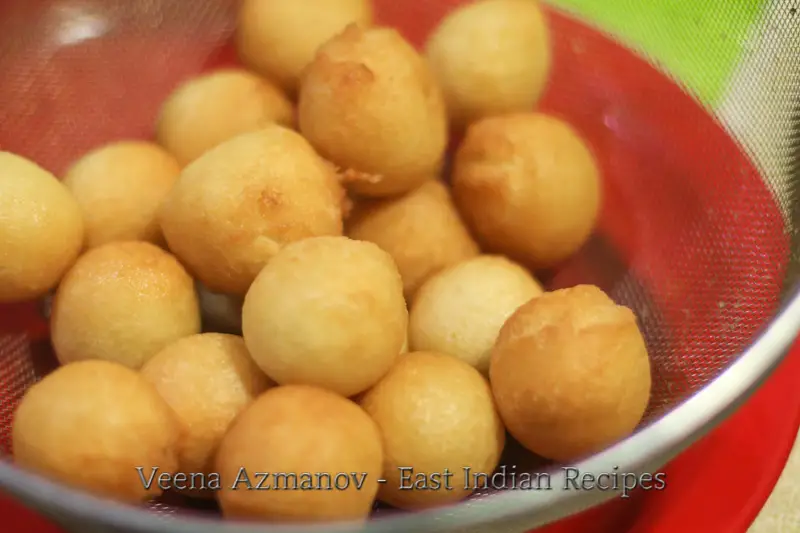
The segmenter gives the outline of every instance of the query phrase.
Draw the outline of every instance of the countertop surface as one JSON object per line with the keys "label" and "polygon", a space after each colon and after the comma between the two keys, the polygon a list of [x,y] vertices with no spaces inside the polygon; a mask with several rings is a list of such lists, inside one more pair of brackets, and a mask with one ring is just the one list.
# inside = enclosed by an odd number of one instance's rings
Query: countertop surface
{"label": "countertop surface", "polygon": [[796,441],[786,466],[773,492],[758,517],[749,529],[747,533],[800,533],[800,435]]}

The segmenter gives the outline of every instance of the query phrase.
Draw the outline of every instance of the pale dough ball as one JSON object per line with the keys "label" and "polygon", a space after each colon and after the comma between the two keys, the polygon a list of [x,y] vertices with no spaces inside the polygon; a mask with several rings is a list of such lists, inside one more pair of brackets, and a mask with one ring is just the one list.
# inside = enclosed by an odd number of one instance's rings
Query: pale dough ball
{"label": "pale dough ball", "polygon": [[520,306],[543,292],[542,287],[525,268],[501,256],[482,255],[454,265],[433,276],[419,290],[410,311],[409,322],[410,344],[414,350],[436,351],[454,356],[476,368],[484,374],[488,374],[491,351],[501,328],[510,315]]}
{"label": "pale dough ball", "polygon": [[372,386],[387,372],[399,355],[407,333],[407,312],[400,275],[391,257],[374,244],[341,237],[316,237],[286,246],[261,272],[246,295],[243,308],[243,334],[249,350],[258,365],[277,383],[315,385],[349,397]]}
{"label": "pale dough ball", "polygon": [[7,152],[0,151],[0,302],[17,302],[39,298],[56,286],[66,270],[73,264],[82,247],[84,226],[79,205],[66,187],[50,173],[27,159]]}
{"label": "pale dough ball", "polygon": [[640,422],[648,404],[651,386],[651,373],[647,350],[635,316],[630,309],[617,305],[596,286],[582,285],[545,294],[521,306],[503,326],[491,356],[490,379],[496,402],[507,429],[524,447],[543,457],[562,462],[574,461],[600,451],[630,434]]}
{"label": "pale dough ball", "polygon": [[595,226],[601,202],[601,181],[598,166],[587,144],[570,125],[555,117],[540,113],[524,113],[484,119],[470,126],[455,158],[453,177],[453,193],[464,219],[484,246],[492,252],[504,254],[530,267],[545,268],[554,266],[575,253],[589,237]]}
{"label": "pale dough ball", "polygon": [[312,236],[342,234],[342,200],[344,194],[333,170],[297,132],[273,124],[261,130],[240,135],[216,147],[185,168],[175,186],[166,199],[160,211],[160,222],[168,245],[200,282],[214,292],[244,295],[258,272],[285,244]]}
{"label": "pale dough ball", "polygon": [[136,369],[166,346],[179,339],[200,332],[200,312],[193,281],[175,257],[152,244],[144,242],[114,242],[92,249],[85,253],[66,274],[56,292],[51,313],[51,338],[55,353],[62,364],[89,359],[109,360]]}
{"label": "pale dough ball", "polygon": [[241,335],[241,316],[243,301],[243,297],[234,295],[221,294],[210,291],[197,282],[196,287],[201,310],[202,325],[204,331]]}
{"label": "pale dough ball", "polygon": [[161,491],[156,481],[146,489],[146,483],[155,467],[162,472],[174,473],[178,465],[176,452],[179,435],[178,423],[173,412],[152,386],[136,372],[115,363],[94,360],[78,362],[60,367],[27,390],[15,413],[12,431],[13,460],[19,465],[35,471],[52,480],[105,497],[129,503],[136,503],[159,496]]}
{"label": "pale dough ball", "polygon": [[364,196],[391,196],[409,191],[437,175],[442,166],[448,135],[446,112],[440,90],[422,57],[396,30],[387,28],[362,29],[353,25],[323,45],[306,71],[300,85],[298,109],[298,121],[301,132],[322,155],[340,167],[350,190]]}
{"label": "pale dough ball", "polygon": [[[411,352],[401,357],[387,375],[361,398],[361,405],[377,424],[382,434],[385,455],[383,477],[388,481],[379,488],[378,499],[401,509],[421,509],[451,504],[468,497],[472,490],[465,487],[465,468],[476,474],[491,474],[497,466],[505,444],[505,431],[494,405],[489,385],[483,376],[471,366],[451,356],[432,352]],[[427,489],[408,489],[409,481],[401,479],[402,474],[415,481],[414,473],[442,473],[451,472],[447,485],[444,477],[440,478],[442,484],[437,489],[428,482]],[[413,467],[414,472],[402,473],[401,468]],[[474,489],[474,479],[469,478],[469,483]]]}
{"label": "pale dough ball", "polygon": [[[178,448],[179,471],[188,474],[204,474],[208,480],[214,471],[214,457],[222,439],[235,417],[259,395],[269,387],[270,382],[252,360],[241,337],[225,334],[207,333],[185,337],[169,345],[152,358],[142,367],[141,372],[145,379],[153,385],[175,412],[180,422],[182,431]],[[190,491],[189,495],[214,496],[200,491]]]}
{"label": "pale dough ball", "polygon": [[263,75],[278,82],[291,93],[296,90],[302,71],[311,61],[320,46],[352,23],[366,27],[372,23],[373,12],[371,0],[245,0],[240,8],[236,38],[237,51],[243,63]]}
{"label": "pale dough ball", "polygon": [[157,212],[161,203],[174,184],[180,172],[180,167],[175,158],[158,145],[143,141],[119,141],[98,148],[86,154],[73,164],[65,174],[64,182],[80,205],[85,223],[85,246],[94,247],[114,241],[139,240],[162,244],[163,239],[157,219]]}
{"label": "pale dough ball", "polygon": [[428,277],[446,267],[478,254],[478,247],[461,220],[446,186],[435,179],[401,197],[383,200],[360,202],[347,223],[347,234],[355,239],[373,242],[389,253],[395,261],[403,279],[406,298],[411,300],[417,289]]}
{"label": "pale dough ball", "polygon": [[549,32],[545,16],[537,0],[480,0],[466,4],[450,13],[430,36],[426,46],[426,56],[442,87],[451,118],[459,127],[481,118],[505,113],[530,110],[538,101],[547,83],[552,61]]}
{"label": "pale dough ball", "polygon": [[[280,522],[319,522],[341,520],[364,520],[369,515],[378,487],[383,458],[381,438],[375,423],[354,403],[331,392],[309,386],[289,385],[270,389],[249,406],[235,421],[222,441],[215,464],[221,477],[223,490],[217,494],[223,514],[228,518],[263,519]],[[274,490],[247,490],[248,485],[255,488],[259,481],[256,472],[278,473],[263,480],[262,489],[270,487]]]}
{"label": "pale dough ball", "polygon": [[163,103],[156,125],[156,140],[176,157],[179,163],[184,166],[219,144],[239,134],[259,129],[274,122],[291,127],[294,122],[294,110],[291,102],[284,93],[270,82],[250,72],[231,68],[208,73],[183,83]]}

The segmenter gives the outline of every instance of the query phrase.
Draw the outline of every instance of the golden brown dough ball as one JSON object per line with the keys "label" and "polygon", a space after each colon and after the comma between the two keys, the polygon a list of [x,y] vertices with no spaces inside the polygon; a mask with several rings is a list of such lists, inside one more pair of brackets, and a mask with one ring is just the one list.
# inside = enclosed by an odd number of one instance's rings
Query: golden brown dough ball
{"label": "golden brown dough ball", "polygon": [[223,143],[205,154],[184,170],[160,211],[160,223],[169,247],[207,288],[215,292],[244,295],[261,268],[287,243],[315,235],[342,235],[342,199],[344,194],[333,170],[298,133],[276,124],[258,131],[243,134]]}
{"label": "golden brown dough ball", "polygon": [[448,266],[478,254],[478,247],[461,220],[446,186],[437,180],[427,182],[415,190],[401,197],[360,203],[347,223],[347,234],[355,239],[373,242],[389,253],[394,259],[403,278],[406,297],[410,300],[421,284],[431,275]]}
{"label": "golden brown dough ball", "polygon": [[524,113],[484,119],[470,126],[455,158],[453,181],[454,198],[467,224],[472,228],[481,244],[491,251],[507,255],[529,267],[544,268],[553,266],[568,258],[584,244],[594,228],[601,203],[601,185],[599,169],[589,147],[572,127],[558,118],[540,113]]}
{"label": "golden brown dough ball", "polygon": [[[380,435],[374,422],[354,403],[331,392],[308,386],[290,385],[270,389],[249,406],[235,421],[222,441],[216,461],[224,489],[217,495],[223,514],[229,518],[262,519],[281,522],[363,520],[369,515],[378,488],[383,456]],[[274,473],[268,477],[255,476],[259,472]],[[248,486],[256,489],[260,481],[262,490],[246,490]]]}
{"label": "golden brown dough ball", "polygon": [[225,433],[236,416],[270,385],[270,381],[253,362],[241,337],[227,334],[207,333],[185,337],[169,345],[152,358],[142,367],[141,372],[145,379],[152,384],[175,412],[180,422],[182,430],[178,449],[179,471],[188,474],[202,474],[206,477],[189,479],[185,485],[191,488],[190,495],[213,496],[207,492],[197,491],[209,485],[199,482],[210,478],[214,471],[214,456]]}
{"label": "golden brown dough ball", "polygon": [[157,497],[162,491],[157,481],[146,487],[154,467],[160,472],[174,473],[178,465],[176,452],[179,435],[179,429],[174,413],[152,386],[136,372],[115,363],[94,360],[79,362],[60,367],[27,390],[16,411],[12,429],[12,441],[14,460],[18,465],[35,471],[55,481],[102,496],[129,503],[135,503]]}
{"label": "golden brown dough ball", "polygon": [[154,245],[146,242],[115,242],[91,249],[80,258],[64,277],[56,292],[51,313],[51,338],[55,353],[62,364],[89,359],[109,360],[136,369],[162,349],[176,340],[200,332],[200,312],[193,281],[175,257]]}
{"label": "golden brown dough ball", "polygon": [[73,164],[65,175],[64,182],[80,205],[85,223],[85,246],[94,247],[114,241],[140,240],[161,244],[163,239],[157,219],[157,210],[166,195],[172,188],[180,172],[180,167],[175,158],[158,145],[143,141],[119,141],[98,148],[86,154]]}
{"label": "golden brown dough ball", "polygon": [[303,134],[322,155],[343,169],[345,179],[350,190],[365,196],[388,196],[407,192],[439,174],[446,148],[448,131],[445,108],[440,90],[422,57],[396,30],[387,28],[362,29],[353,25],[323,45],[304,74],[300,87],[298,109],[298,123]]}
{"label": "golden brown dough ball", "polygon": [[78,203],[66,188],[49,172],[23,157],[0,151],[0,302],[17,302],[39,298],[56,286],[66,270],[73,264],[82,248],[84,225]]}
{"label": "golden brown dough ball", "polygon": [[419,290],[410,311],[409,324],[410,343],[414,350],[426,350],[444,353],[457,357],[487,375],[491,351],[501,328],[510,315],[521,305],[543,293],[542,288],[529,272],[521,266],[501,256],[482,255],[456,264],[431,277]]}
{"label": "golden brown dough ball", "polygon": [[431,35],[426,45],[426,56],[442,87],[451,119],[460,126],[484,117],[506,113],[529,110],[537,103],[547,83],[551,65],[551,54],[549,32],[546,19],[537,0],[480,0],[466,4],[450,13]]}
{"label": "golden brown dough ball", "polygon": [[236,41],[239,56],[243,63],[268,78],[277,80],[285,89],[292,92],[296,90],[302,71],[311,61],[320,46],[352,23],[365,27],[372,23],[373,12],[371,0],[245,0],[240,8]]}
{"label": "golden brown dough ball", "polygon": [[582,285],[545,294],[521,306],[503,326],[491,356],[490,379],[497,404],[508,431],[524,446],[540,456],[562,462],[573,461],[602,450],[630,434],[640,421],[648,404],[651,385],[650,366],[646,347],[632,310],[616,304],[596,286]]}
{"label": "golden brown dough ball", "polygon": [[287,246],[271,260],[258,276],[245,297],[243,309],[243,334],[249,350],[257,364],[277,383],[315,385],[349,397],[372,386],[387,372],[399,355],[407,333],[407,311],[402,292],[402,281],[391,256],[373,244],[341,237],[316,237],[297,242]]}
{"label": "golden brown dough ball", "polygon": [[291,102],[281,90],[265,79],[244,70],[230,68],[208,73],[187,81],[176,89],[163,104],[156,126],[156,140],[176,157],[179,163],[184,166],[219,144],[239,134],[256,130],[272,123],[292,126],[294,122],[294,110]]}
{"label": "golden brown dough ball", "polygon": [[[411,352],[401,357],[387,375],[362,397],[360,404],[378,425],[383,439],[385,459],[383,477],[387,481],[379,488],[378,499],[400,509],[422,509],[454,503],[467,497],[475,487],[474,478],[467,474],[466,468],[473,474],[491,474],[497,466],[505,444],[505,431],[494,405],[489,384],[479,372],[469,365],[451,356],[432,352]],[[409,489],[421,472],[442,474],[438,480],[427,477],[427,490]]]}

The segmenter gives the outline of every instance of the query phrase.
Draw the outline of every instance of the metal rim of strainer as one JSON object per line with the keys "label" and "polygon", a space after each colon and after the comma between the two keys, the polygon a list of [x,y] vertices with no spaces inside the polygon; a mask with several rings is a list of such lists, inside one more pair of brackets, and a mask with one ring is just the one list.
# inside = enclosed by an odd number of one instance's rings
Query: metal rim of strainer
{"label": "metal rim of strainer", "polygon": [[[23,470],[6,461],[0,461],[0,485],[10,493],[27,502],[43,502],[42,511],[81,522],[123,529],[127,532],[192,533],[315,533],[322,531],[368,531],[372,533],[386,533],[398,531],[469,531],[473,527],[492,523],[499,532],[505,524],[513,527],[522,523],[528,528],[544,525],[603,502],[619,493],[598,490],[582,491],[565,491],[556,489],[564,486],[564,472],[557,471],[552,474],[552,485],[556,490],[511,490],[451,507],[398,515],[358,524],[284,525],[227,522],[216,519],[180,515],[169,518],[70,489]],[[616,467],[625,472],[644,473],[658,468],[710,430],[745,401],[783,359],[800,328],[800,285],[796,285],[776,316],[735,362],[715,379],[675,409],[620,443],[573,466],[582,472],[597,475],[612,471]]]}

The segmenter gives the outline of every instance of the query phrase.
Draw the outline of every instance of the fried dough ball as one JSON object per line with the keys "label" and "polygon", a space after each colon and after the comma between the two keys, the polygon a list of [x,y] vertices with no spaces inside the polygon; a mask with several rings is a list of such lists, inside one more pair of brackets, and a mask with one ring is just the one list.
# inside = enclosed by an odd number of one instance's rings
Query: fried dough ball
{"label": "fried dough ball", "polygon": [[284,93],[270,82],[252,73],[240,69],[228,68],[202,75],[180,85],[163,103],[156,125],[156,140],[176,157],[179,163],[184,166],[219,144],[239,134],[256,130],[274,122],[288,127],[294,125],[294,112],[293,105]]}
{"label": "fried dough ball", "polygon": [[466,4],[450,13],[430,36],[426,45],[426,56],[442,87],[451,120],[461,127],[475,120],[505,113],[530,110],[538,101],[547,83],[551,65],[550,37],[546,19],[537,0],[480,0]]}
{"label": "fried dough ball", "polygon": [[[362,397],[360,404],[379,426],[383,439],[385,457],[383,475],[387,482],[379,487],[378,499],[395,507],[409,510],[429,508],[454,503],[467,497],[473,491],[464,487],[474,485],[474,478],[466,478],[465,467],[478,474],[491,474],[497,466],[505,444],[505,431],[494,405],[489,385],[483,376],[471,366],[451,356],[432,352],[411,352],[398,359],[397,363],[383,379]],[[442,476],[440,486],[436,488],[428,477],[426,490],[419,485],[414,489],[408,489],[418,479],[415,474],[445,474],[450,472],[448,483]],[[413,472],[400,470],[413,466]]]}
{"label": "fried dough ball", "polygon": [[[409,353],[409,346],[408,335],[406,335],[402,346],[400,350],[400,356],[404,355]],[[360,404],[360,400],[367,391],[367,390],[361,392],[349,397],[353,401]]]}
{"label": "fried dough ball", "polygon": [[298,133],[277,125],[272,125],[258,131],[243,134],[221,144],[205,154],[185,169],[161,208],[160,223],[169,247],[207,288],[216,292],[243,296],[262,267],[287,243],[313,236],[342,234],[342,199],[344,194],[333,170]]}
{"label": "fried dough ball", "polygon": [[373,8],[370,0],[245,0],[240,7],[236,44],[240,60],[253,70],[279,82],[288,92],[296,91],[302,71],[312,61],[317,50],[320,46],[353,22],[364,28],[372,24]]}
{"label": "fried dough ball", "polygon": [[279,384],[303,384],[319,386],[346,396],[352,396],[372,386],[387,372],[399,355],[407,333],[407,312],[400,275],[391,257],[374,244],[341,237],[316,237],[288,245],[271,260],[258,276],[245,297],[243,309],[243,335],[252,356],[265,373]]}
{"label": "fried dough ball", "polygon": [[[223,514],[230,518],[252,518],[283,522],[350,520],[365,520],[372,508],[382,470],[383,453],[380,435],[374,422],[353,402],[325,390],[303,385],[289,385],[270,389],[249,406],[235,421],[224,438],[217,454],[216,465],[221,477],[223,490],[217,494]],[[257,472],[279,473],[260,480]],[[246,490],[249,486],[255,489],[260,481],[263,490]]]}
{"label": "fried dough ball", "polygon": [[126,241],[139,240],[162,244],[163,239],[157,219],[157,209],[178,178],[180,167],[175,158],[158,145],[143,141],[120,141],[105,145],[89,152],[73,164],[65,174],[64,181],[80,205],[85,223],[85,247],[94,247],[114,241]]}
{"label": "fried dough ball", "polygon": [[491,351],[501,328],[510,315],[520,306],[531,299],[542,294],[542,287],[525,268],[501,256],[482,255],[456,264],[431,277],[418,292],[410,311],[409,324],[410,343],[414,350],[424,350],[435,351],[452,355],[466,362],[483,373],[488,374]]}
{"label": "fried dough ball", "polygon": [[355,239],[373,242],[389,253],[395,261],[402,276],[406,298],[410,300],[418,288],[428,277],[446,267],[479,254],[478,247],[461,220],[448,190],[444,184],[437,180],[426,183],[406,195],[396,198],[360,203],[347,223],[347,234]]}
{"label": "fried dough ball", "polygon": [[57,369],[27,390],[15,413],[12,431],[13,460],[21,466],[35,471],[55,481],[102,496],[129,503],[136,503],[159,496],[162,491],[156,481],[147,486],[154,467],[161,472],[175,472],[178,465],[176,452],[179,435],[178,423],[173,412],[152,386],[136,372],[116,363],[94,360],[77,362]]}
{"label": "fried dough ball", "polygon": [[[214,456],[225,433],[236,416],[270,386],[270,381],[252,360],[241,337],[227,334],[205,333],[182,338],[163,349],[146,363],[141,370],[142,375],[154,386],[175,412],[180,422],[182,431],[178,449],[179,471],[188,474],[203,474],[210,477],[214,470]],[[188,491],[187,495],[209,497],[214,495],[206,491]]]}
{"label": "fried dough ball", "polygon": [[396,30],[387,28],[362,29],[352,25],[323,45],[304,74],[299,90],[298,121],[301,132],[321,154],[344,170],[344,177],[350,190],[364,196],[390,196],[410,191],[439,173],[447,143],[448,130],[445,110],[441,92],[423,58]]}
{"label": "fried dough ball", "polygon": [[210,332],[224,333],[241,335],[241,315],[243,300],[241,296],[230,295],[211,292],[197,282],[196,287],[201,310],[203,329]]}
{"label": "fried dough ball", "polygon": [[114,242],[94,248],[85,253],[66,274],[56,292],[51,313],[51,340],[58,360],[63,364],[90,359],[110,360],[137,370],[150,358],[175,340],[200,332],[200,312],[193,281],[175,257],[154,245],[146,242]]}
{"label": "fried dough ball", "polygon": [[562,462],[573,461],[602,450],[630,434],[639,423],[648,404],[651,386],[651,374],[647,350],[635,316],[630,309],[617,305],[596,286],[582,285],[545,294],[521,306],[503,326],[491,356],[490,379],[496,402],[508,430],[524,447],[543,457]]}
{"label": "fried dough ball", "polygon": [[558,118],[540,113],[524,113],[484,119],[470,126],[455,158],[453,178],[453,194],[460,211],[482,245],[493,252],[504,254],[530,267],[537,268],[551,267],[568,258],[584,244],[594,228],[601,202],[601,184],[598,166],[587,144],[572,127]]}
{"label": "fried dough ball", "polygon": [[76,259],[82,247],[84,232],[84,224],[78,203],[62,183],[49,172],[23,157],[0,151],[0,303],[17,302],[39,298],[56,286],[63,275]]}

